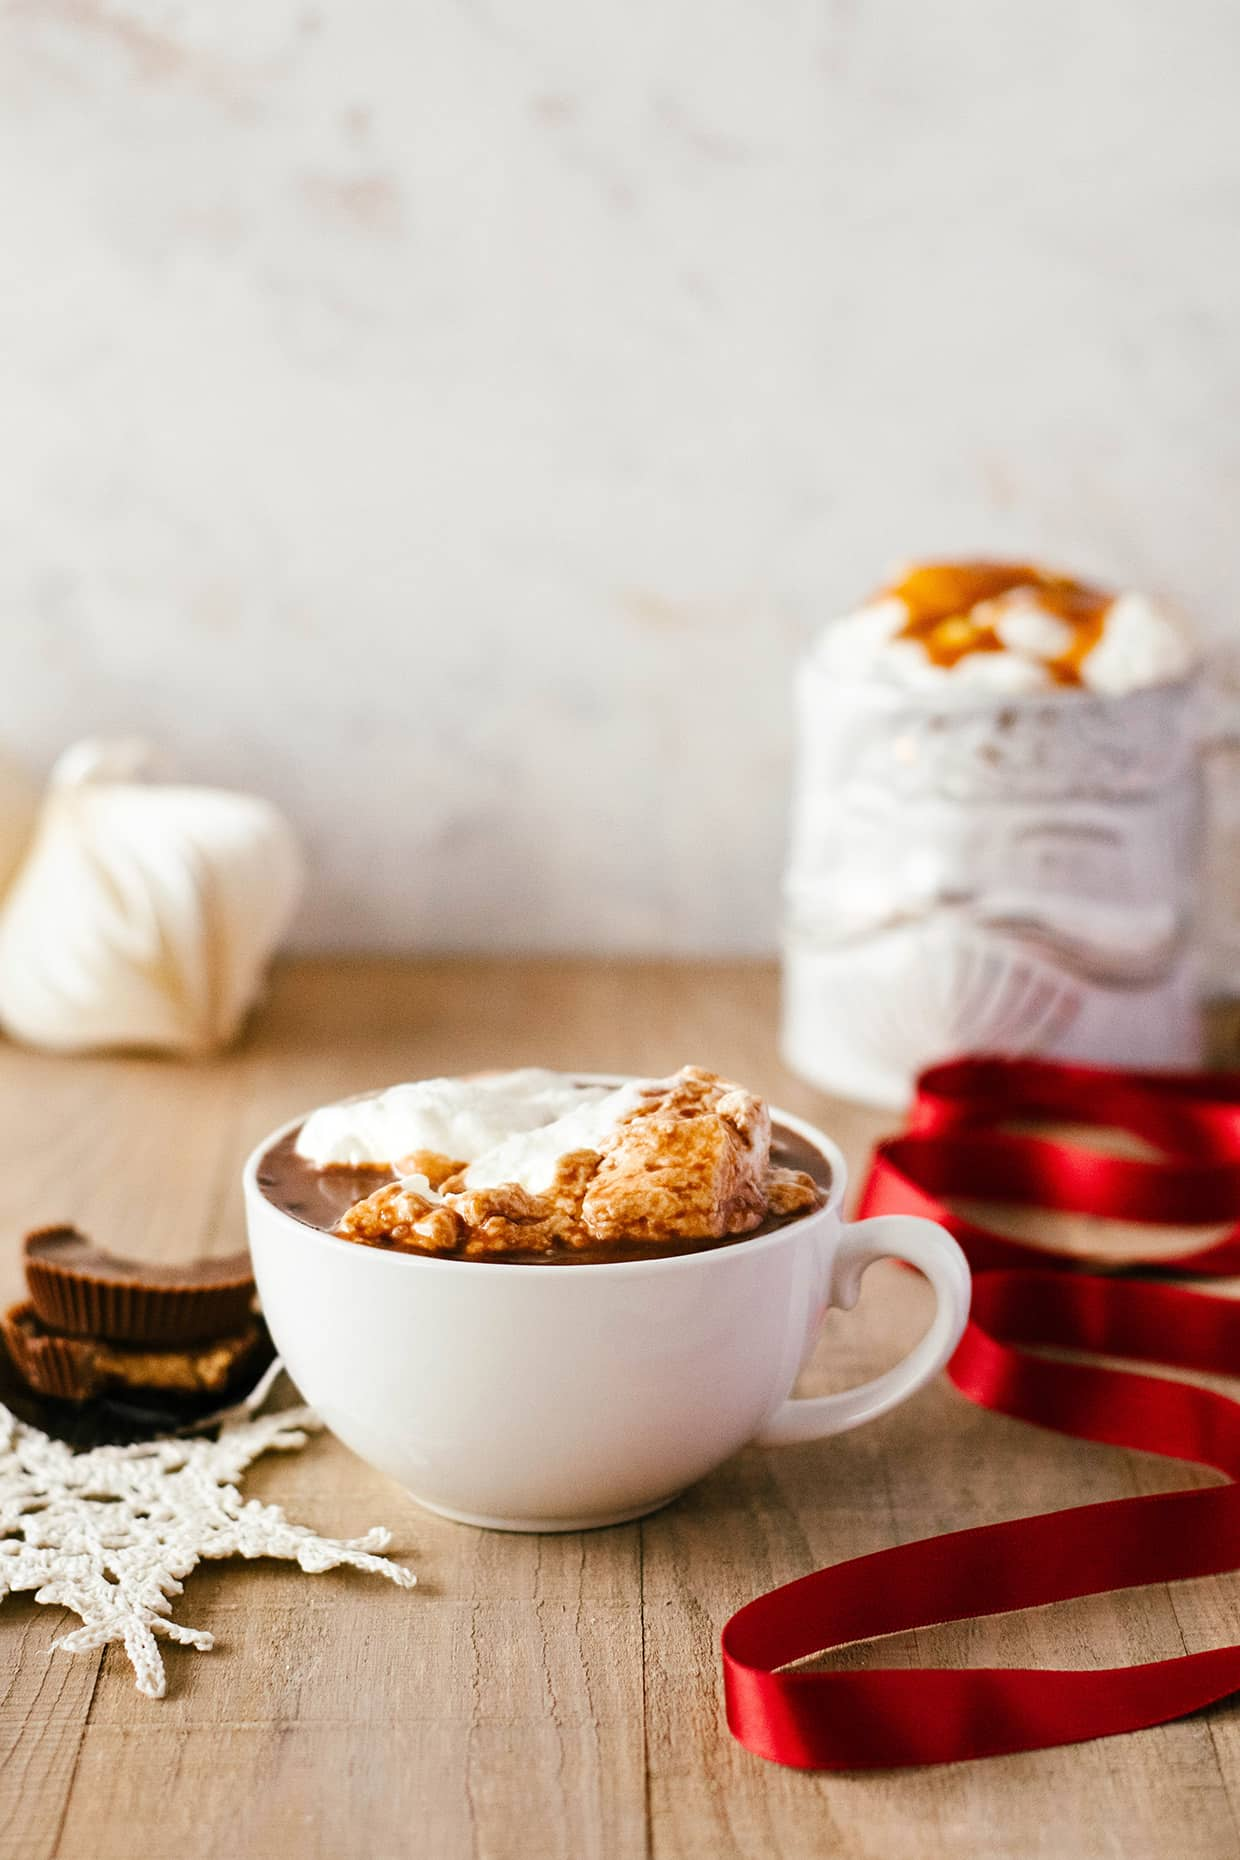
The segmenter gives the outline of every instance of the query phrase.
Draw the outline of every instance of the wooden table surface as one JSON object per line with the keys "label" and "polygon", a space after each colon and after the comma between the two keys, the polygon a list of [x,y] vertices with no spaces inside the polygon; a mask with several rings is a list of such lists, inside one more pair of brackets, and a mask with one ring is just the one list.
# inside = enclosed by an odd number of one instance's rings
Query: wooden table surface
{"label": "wooden table surface", "polygon": [[[661,1514],[621,1528],[558,1537],[491,1534],[432,1517],[325,1435],[297,1455],[258,1462],[245,1488],[332,1535],[385,1523],[421,1581],[411,1592],[348,1571],[308,1577],[283,1564],[208,1563],[188,1578],[177,1617],[215,1633],[211,1654],[165,1647],[170,1691],[162,1703],[141,1698],[121,1650],[73,1657],[50,1649],[71,1618],[22,1596],[0,1606],[0,1852],[9,1860],[192,1860],[237,1857],[607,1860],[849,1856],[1219,1857],[1240,1854],[1240,1711],[1231,1704],[1168,1727],[1088,1745],[917,1772],[814,1776],[769,1766],[732,1742],[722,1720],[717,1636],[728,1615],[752,1595],[831,1561],[965,1525],[1206,1479],[1176,1464],[1067,1440],[972,1408],[942,1381],[891,1415],[837,1441],[746,1452]],[[60,1060],[0,1046],[5,1142],[0,1184],[5,1295],[18,1291],[17,1235],[32,1224],[72,1218],[105,1243],[154,1258],[230,1251],[242,1242],[238,1165],[266,1129],[321,1100],[415,1075],[525,1062],[603,1071],[664,1071],[691,1059],[736,1076],[832,1129],[856,1168],[889,1119],[826,1100],[786,1075],[774,1053],[775,975],[762,965],[456,962],[318,964],[287,966],[241,1048],[196,1066],[141,1059]],[[1240,1638],[1240,1584],[1221,1577],[890,1638],[868,1655],[884,1664],[1046,1663],[1089,1667],[1164,1657]],[[878,1266],[855,1313],[829,1315],[806,1392],[859,1380],[902,1354],[928,1317],[929,1292],[913,1275]]]}

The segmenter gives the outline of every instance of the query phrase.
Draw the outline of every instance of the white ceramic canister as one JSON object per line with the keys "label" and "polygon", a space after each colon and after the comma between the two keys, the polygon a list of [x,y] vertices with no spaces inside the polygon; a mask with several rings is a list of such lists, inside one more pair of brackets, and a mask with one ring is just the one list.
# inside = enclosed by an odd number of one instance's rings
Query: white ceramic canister
{"label": "white ceramic canister", "polygon": [[799,764],[786,886],[782,1047],[789,1066],[827,1091],[885,1106],[903,1106],[922,1067],[963,1052],[1033,1053],[1103,1064],[1172,1067],[1200,1062],[1201,1030],[1191,945],[1202,837],[1199,695],[1195,675],[1110,696],[1075,688],[1001,696],[963,688],[905,689],[879,679],[841,677],[810,658],[801,668],[798,687]]}

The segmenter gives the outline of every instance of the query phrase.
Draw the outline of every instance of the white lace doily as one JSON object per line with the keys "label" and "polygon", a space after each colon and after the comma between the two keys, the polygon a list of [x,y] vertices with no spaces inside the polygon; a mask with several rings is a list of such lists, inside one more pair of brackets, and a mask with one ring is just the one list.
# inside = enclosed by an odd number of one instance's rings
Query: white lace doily
{"label": "white lace doily", "polygon": [[211,1634],[171,1620],[171,1598],[182,1592],[182,1580],[202,1559],[269,1557],[294,1560],[309,1574],[345,1565],[381,1575],[406,1588],[417,1580],[411,1571],[375,1553],[387,1547],[391,1534],[379,1527],[354,1540],[333,1540],[288,1520],[280,1507],[242,1498],[236,1484],[250,1463],[267,1450],[294,1450],[321,1425],[307,1408],[224,1426],[217,1439],[162,1438],[142,1444],[77,1451],[20,1421],[0,1404],[0,1600],[6,1593],[33,1590],[37,1602],[68,1607],[83,1623],[54,1644],[72,1653],[92,1650],[112,1641],[123,1641],[140,1691],[155,1699],[165,1693],[165,1673],[156,1635],[205,1651],[214,1644]]}

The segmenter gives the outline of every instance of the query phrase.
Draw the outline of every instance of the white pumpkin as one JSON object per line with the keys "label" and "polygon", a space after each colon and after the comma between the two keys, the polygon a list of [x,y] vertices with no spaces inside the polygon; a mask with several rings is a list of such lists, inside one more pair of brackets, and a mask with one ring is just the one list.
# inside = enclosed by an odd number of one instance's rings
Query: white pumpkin
{"label": "white pumpkin", "polygon": [[0,1025],[18,1040],[65,1053],[121,1047],[196,1054],[222,1046],[236,1034],[261,985],[266,965],[288,925],[300,891],[302,859],[284,817],[263,800],[229,791],[143,781],[154,760],[148,745],[130,740],[90,739],[67,750],[55,766],[32,843],[0,907]]}

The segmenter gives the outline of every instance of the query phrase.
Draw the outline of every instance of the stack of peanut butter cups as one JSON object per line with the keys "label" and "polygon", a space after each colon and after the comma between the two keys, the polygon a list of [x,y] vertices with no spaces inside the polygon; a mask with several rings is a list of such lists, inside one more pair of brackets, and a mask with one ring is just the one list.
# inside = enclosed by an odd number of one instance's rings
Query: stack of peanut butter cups
{"label": "stack of peanut butter cups", "polygon": [[35,1394],[79,1404],[110,1394],[142,1391],[172,1398],[222,1394],[259,1351],[265,1333],[254,1311],[254,1282],[248,1253],[172,1266],[156,1266],[124,1260],[98,1247],[70,1226],[39,1228],[25,1237],[24,1254],[28,1298],[5,1312],[0,1325],[14,1369]]}

